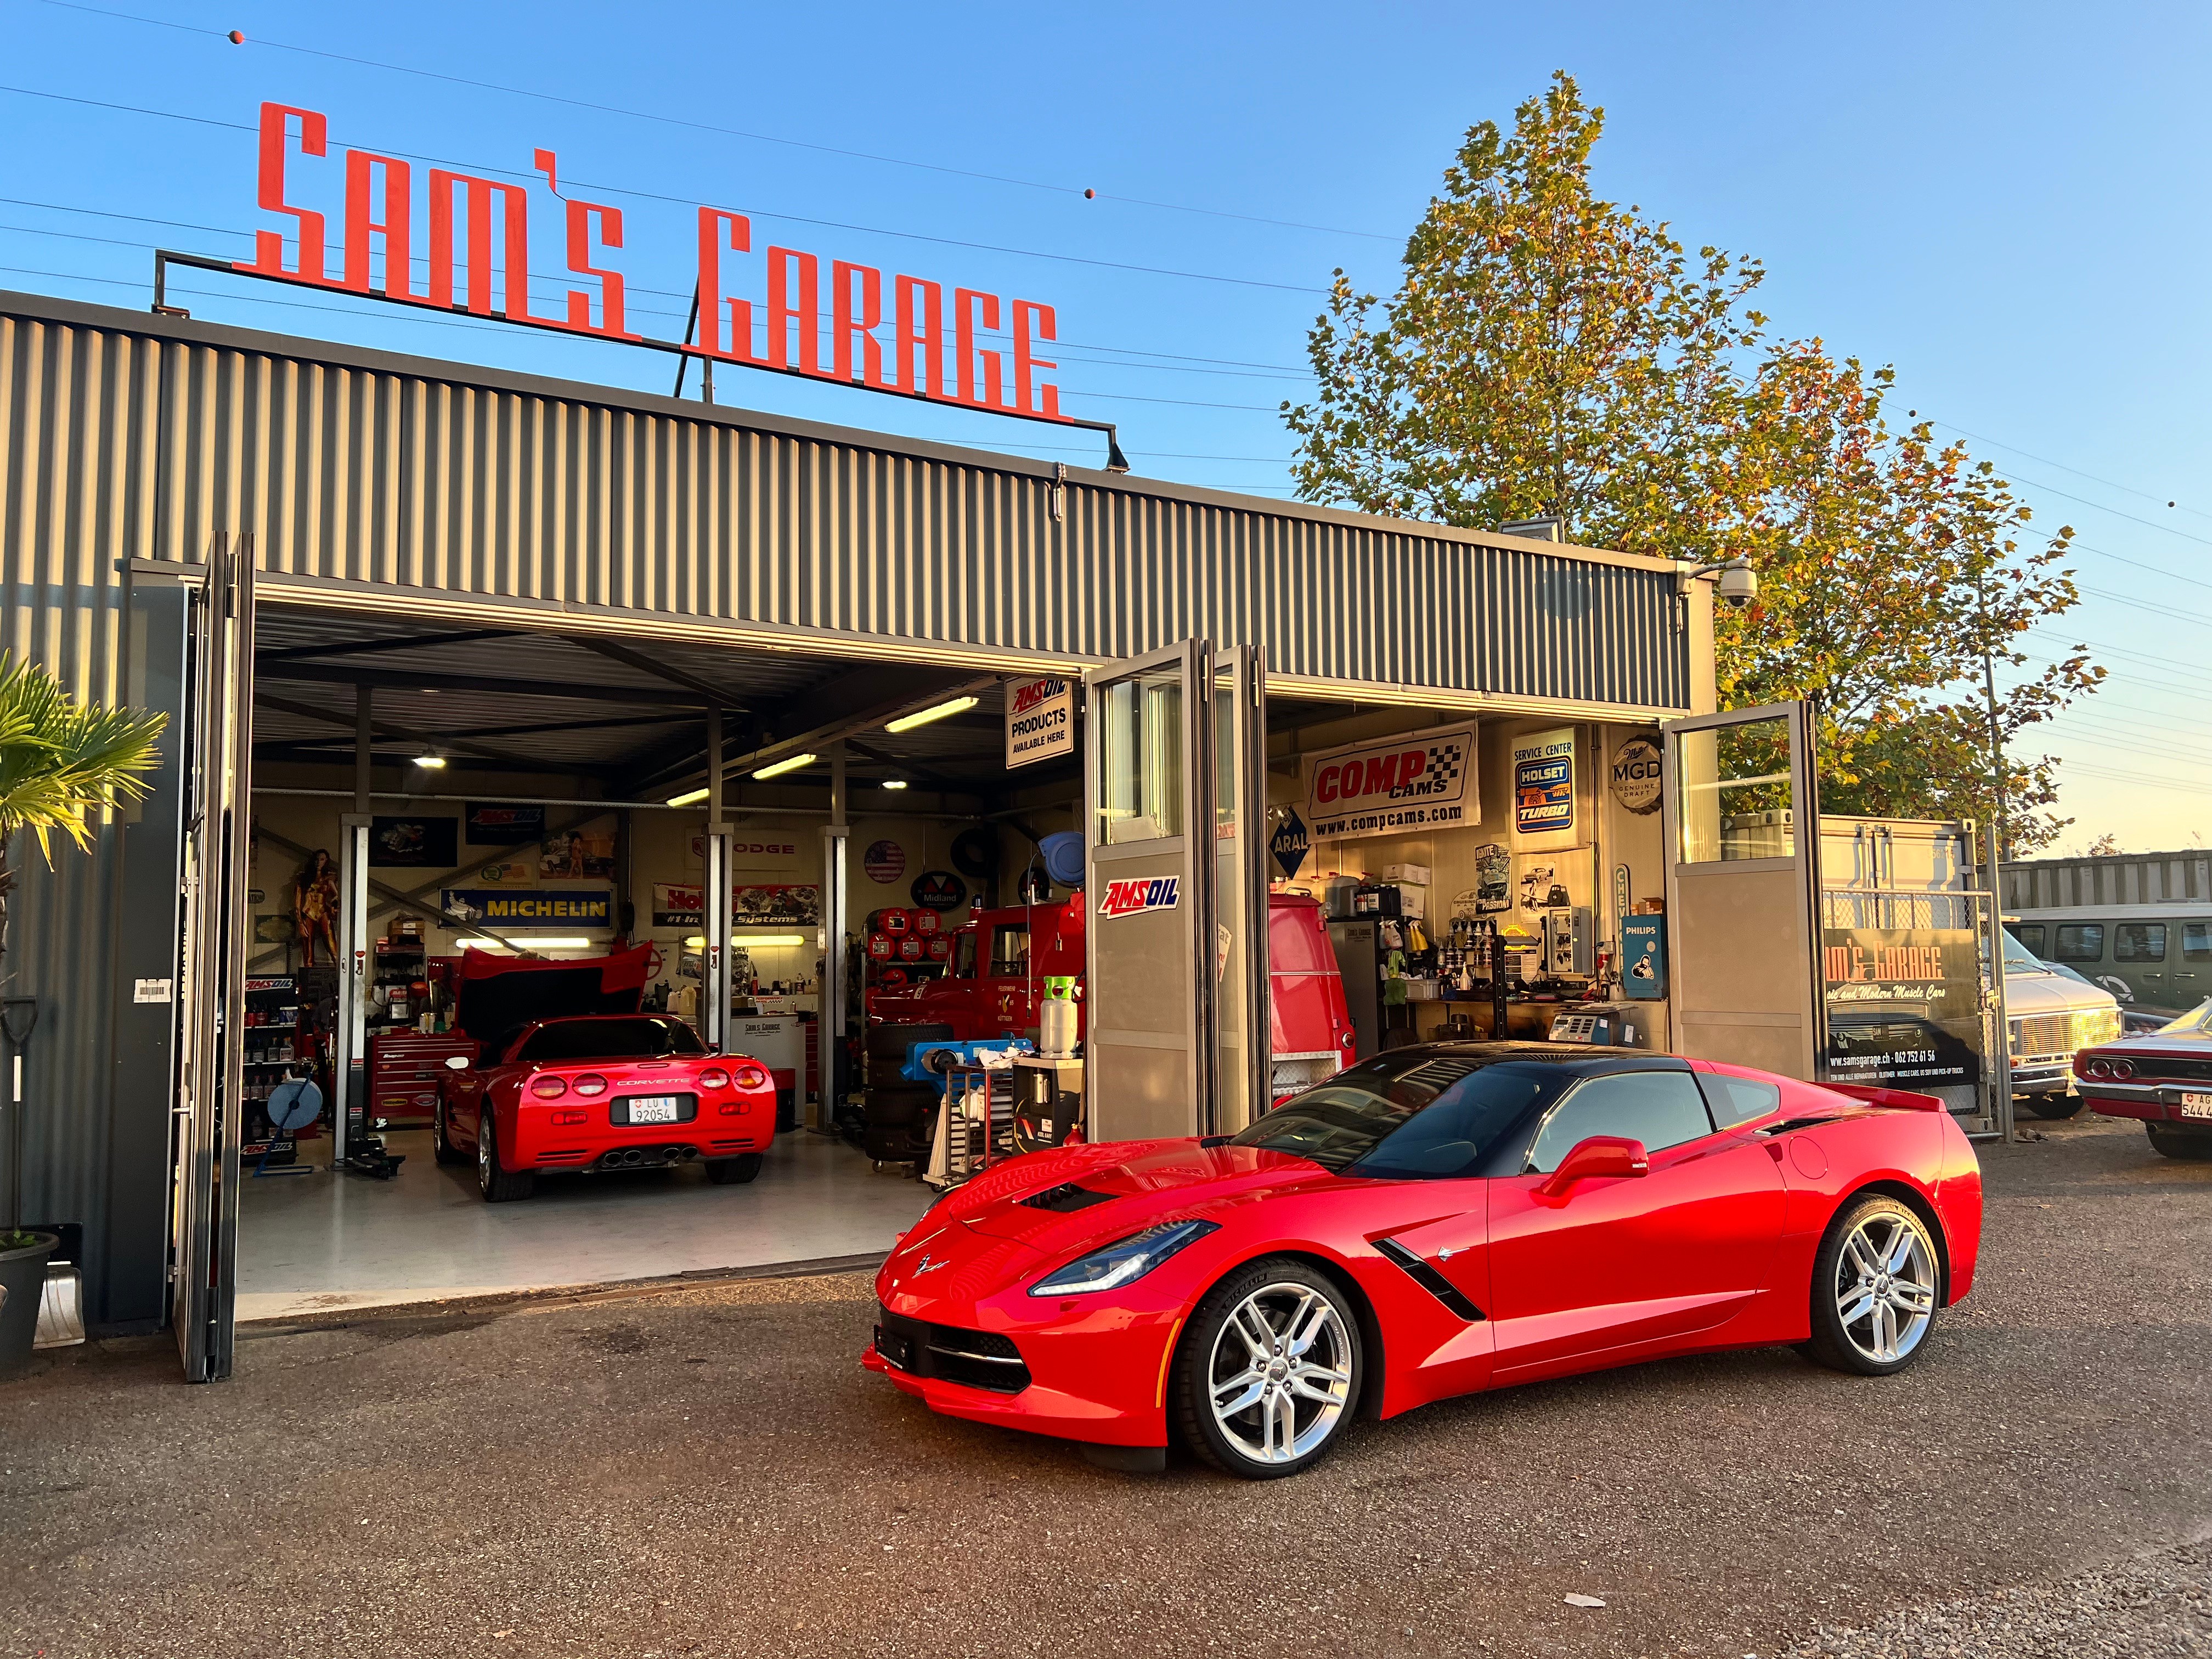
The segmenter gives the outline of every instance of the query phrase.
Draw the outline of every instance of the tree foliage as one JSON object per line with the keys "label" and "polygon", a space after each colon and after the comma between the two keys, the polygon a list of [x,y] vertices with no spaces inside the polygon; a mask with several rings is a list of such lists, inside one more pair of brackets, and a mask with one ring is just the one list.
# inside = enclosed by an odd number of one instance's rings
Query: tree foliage
{"label": "tree foliage", "polygon": [[1308,341],[1317,393],[1284,415],[1298,443],[1292,473],[1302,498],[1475,528],[1557,514],[1576,542],[1697,562],[1748,554],[1761,578],[1760,599],[1716,624],[1723,706],[1810,697],[1820,708],[1824,801],[1832,810],[1990,819],[1990,715],[1980,686],[1984,652],[2003,669],[1995,720],[2005,745],[2014,849],[2027,851],[2055,836],[2053,761],[2020,755],[2013,740],[2102,678],[2080,647],[2054,663],[2033,662],[2019,644],[2027,627],[2069,610],[2079,598],[2063,562],[2071,529],[2036,544],[2025,537],[2030,514],[1995,471],[1917,421],[1895,429],[1883,414],[1894,373],[1832,356],[1819,339],[1778,339],[1751,301],[1765,275],[1760,264],[1707,246],[1691,255],[1662,222],[1594,195],[1589,161],[1604,120],[1565,73],[1519,109],[1510,135],[1487,121],[1472,127],[1404,252],[1400,289],[1389,301],[1356,292],[1340,270]]}

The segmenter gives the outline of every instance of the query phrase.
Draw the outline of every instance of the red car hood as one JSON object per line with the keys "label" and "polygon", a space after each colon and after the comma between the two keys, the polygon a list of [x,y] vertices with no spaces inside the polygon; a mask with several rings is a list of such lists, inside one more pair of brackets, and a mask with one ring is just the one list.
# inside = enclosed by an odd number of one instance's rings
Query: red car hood
{"label": "red car hood", "polygon": [[[1092,1241],[1107,1243],[1162,1220],[1205,1215],[1234,1206],[1340,1179],[1306,1159],[1260,1149],[1201,1144],[1194,1139],[1080,1146],[1022,1158],[995,1169],[960,1188],[929,1218],[930,1223],[956,1223],[975,1234],[1020,1243],[1053,1257],[1079,1249]],[[1048,1207],[1033,1202],[1042,1194]]]}

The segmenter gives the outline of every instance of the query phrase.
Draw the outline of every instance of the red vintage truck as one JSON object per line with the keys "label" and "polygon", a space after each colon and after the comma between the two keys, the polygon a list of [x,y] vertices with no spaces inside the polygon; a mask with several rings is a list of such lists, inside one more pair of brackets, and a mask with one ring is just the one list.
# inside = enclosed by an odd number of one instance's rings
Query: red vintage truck
{"label": "red vintage truck", "polygon": [[[869,991],[866,1007],[871,1024],[943,1024],[961,1041],[1027,1034],[1037,1030],[1047,978],[1064,976],[1078,979],[1078,1030],[1083,1030],[1080,980],[1085,972],[1086,908],[1079,895],[1063,902],[981,910],[949,935],[951,951],[944,976]],[[1269,927],[1273,1095],[1307,1086],[1344,1068],[1353,1061],[1353,1032],[1337,963],[1318,901],[1300,895],[1270,895]]]}

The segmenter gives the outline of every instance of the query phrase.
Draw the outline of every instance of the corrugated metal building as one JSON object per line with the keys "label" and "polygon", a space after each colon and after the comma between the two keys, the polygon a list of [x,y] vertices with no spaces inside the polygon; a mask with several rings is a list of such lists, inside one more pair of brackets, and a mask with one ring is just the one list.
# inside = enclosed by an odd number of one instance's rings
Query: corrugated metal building
{"label": "corrugated metal building", "polygon": [[2003,906],[2008,912],[2100,908],[2118,906],[2212,904],[2212,854],[2199,848],[2179,852],[2016,861],[2002,866]]}
{"label": "corrugated metal building", "polygon": [[[717,407],[19,294],[0,293],[0,551],[7,573],[0,643],[54,668],[73,693],[105,702],[134,696],[125,623],[131,562],[200,562],[218,533],[254,536],[261,602],[425,617],[985,668],[1078,667],[1196,637],[1265,647],[1270,692],[1629,721],[1711,709],[1710,594],[1682,595],[1669,565],[1644,558],[1297,506]],[[170,1102],[143,1045],[161,1011],[131,1007],[118,942],[173,880],[173,849],[132,866],[128,830],[111,824],[89,856],[63,851],[49,873],[32,854],[12,903],[5,971],[42,1009],[31,1058],[26,1205],[32,1219],[82,1223],[93,1320],[111,1330],[159,1322]]]}

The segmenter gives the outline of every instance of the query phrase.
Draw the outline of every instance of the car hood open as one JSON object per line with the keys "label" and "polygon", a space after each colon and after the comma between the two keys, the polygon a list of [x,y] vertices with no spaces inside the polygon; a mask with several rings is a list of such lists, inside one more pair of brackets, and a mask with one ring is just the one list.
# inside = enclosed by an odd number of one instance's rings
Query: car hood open
{"label": "car hood open", "polygon": [[519,960],[472,949],[465,952],[456,989],[455,1024],[482,1045],[487,1056],[495,1054],[523,1027],[537,1021],[582,1015],[634,1013],[639,1011],[653,945],[647,944],[604,957],[563,960]]}

